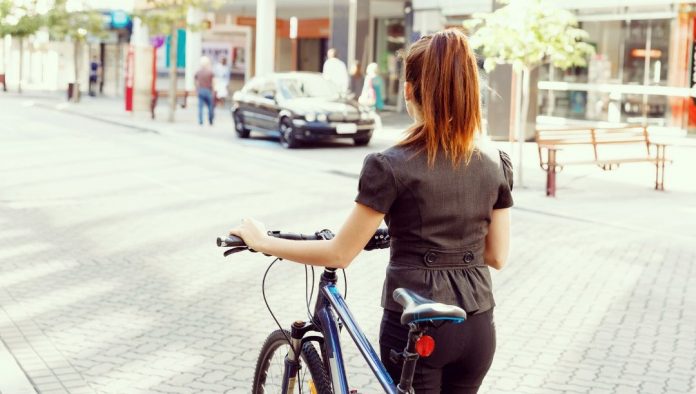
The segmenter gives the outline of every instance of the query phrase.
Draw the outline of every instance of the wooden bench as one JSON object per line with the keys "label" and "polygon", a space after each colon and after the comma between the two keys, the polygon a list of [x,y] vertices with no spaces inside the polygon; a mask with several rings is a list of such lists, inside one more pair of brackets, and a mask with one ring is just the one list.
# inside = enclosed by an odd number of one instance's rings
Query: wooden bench
{"label": "wooden bench", "polygon": [[[651,141],[647,127],[641,126],[626,126],[628,127],[604,128],[550,129],[541,129],[536,131],[536,140],[538,147],[540,166],[547,173],[546,196],[555,196],[556,188],[556,174],[568,165],[595,164],[603,170],[611,170],[618,168],[620,164],[646,162],[654,164],[656,169],[655,190],[664,190],[664,179],[665,163],[672,161],[666,159],[665,152],[667,144]],[[569,147],[587,145],[592,147],[592,154],[585,158],[578,160],[568,160],[562,161],[558,159],[558,151],[562,150],[564,146]],[[633,145],[638,147],[637,151],[632,151],[630,156],[616,155],[616,151],[602,148],[602,146]],[[643,149],[640,145],[645,145]]]}
{"label": "wooden bench", "polygon": [[[162,98],[169,97],[169,90],[157,90],[152,93],[151,102],[151,118],[155,120],[155,110],[159,98],[162,97]],[[182,99],[180,104],[181,108],[187,108],[187,98],[190,96],[194,96],[194,92],[187,91],[183,90],[176,90],[176,96],[177,100]]]}

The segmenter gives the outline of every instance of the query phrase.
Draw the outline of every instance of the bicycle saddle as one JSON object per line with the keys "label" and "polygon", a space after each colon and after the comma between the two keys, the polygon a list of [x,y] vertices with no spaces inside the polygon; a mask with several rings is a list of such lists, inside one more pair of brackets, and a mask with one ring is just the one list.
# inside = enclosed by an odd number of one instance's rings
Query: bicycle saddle
{"label": "bicycle saddle", "polygon": [[412,323],[419,323],[429,321],[448,321],[456,323],[460,323],[464,322],[467,316],[464,310],[456,306],[439,303],[420,296],[412,291],[402,288],[396,288],[393,293],[393,297],[395,301],[404,307],[400,322],[405,325]]}

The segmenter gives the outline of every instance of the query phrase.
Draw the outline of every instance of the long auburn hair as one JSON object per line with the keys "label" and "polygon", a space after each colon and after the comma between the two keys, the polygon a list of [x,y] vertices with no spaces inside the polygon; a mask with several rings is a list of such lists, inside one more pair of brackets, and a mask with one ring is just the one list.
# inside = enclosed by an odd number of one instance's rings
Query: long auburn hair
{"label": "long auburn hair", "polygon": [[423,37],[411,46],[405,58],[405,80],[411,84],[413,89],[413,99],[420,108],[422,115],[422,122],[414,125],[407,132],[407,137],[399,144],[418,146],[427,153],[429,166],[433,166],[439,149],[450,159],[455,167],[463,160],[468,163],[474,150],[474,140],[481,127],[481,113],[477,63],[476,58],[463,32],[457,29],[449,29]]}

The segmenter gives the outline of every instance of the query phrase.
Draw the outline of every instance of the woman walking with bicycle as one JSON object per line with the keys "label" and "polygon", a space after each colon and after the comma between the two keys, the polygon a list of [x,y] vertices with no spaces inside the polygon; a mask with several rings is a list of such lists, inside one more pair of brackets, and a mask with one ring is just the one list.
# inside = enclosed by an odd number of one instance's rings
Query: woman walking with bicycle
{"label": "woman walking with bicycle", "polygon": [[414,121],[403,141],[381,153],[371,154],[366,157],[360,177],[355,207],[333,240],[299,242],[269,237],[262,223],[247,218],[229,233],[243,238],[249,248],[285,259],[318,266],[346,268],[363,248],[383,220],[387,223],[391,240],[391,253],[382,296],[383,315],[380,333],[381,358],[390,375],[398,381],[402,367],[390,359],[390,352],[403,350],[410,330],[399,322],[403,308],[390,297],[396,288],[407,288],[436,302],[460,306],[469,316],[465,324],[446,324],[428,330],[437,345],[431,356],[417,362],[413,384],[416,393],[476,393],[492,362],[495,349],[494,305],[489,268],[501,269],[507,260],[509,245],[512,170],[509,158],[503,152],[488,149],[479,137],[481,122],[477,62],[464,34],[460,30],[449,29],[422,38],[412,45],[405,59],[405,81],[404,92],[408,111]]}

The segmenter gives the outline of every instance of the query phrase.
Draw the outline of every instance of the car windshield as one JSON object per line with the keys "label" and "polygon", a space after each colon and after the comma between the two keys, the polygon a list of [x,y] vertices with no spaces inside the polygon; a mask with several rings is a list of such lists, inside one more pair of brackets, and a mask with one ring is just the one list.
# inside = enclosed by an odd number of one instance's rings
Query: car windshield
{"label": "car windshield", "polygon": [[300,76],[289,78],[283,78],[278,81],[279,90],[284,99],[289,99],[311,97],[334,99],[340,97],[338,90],[334,84],[319,75]]}

